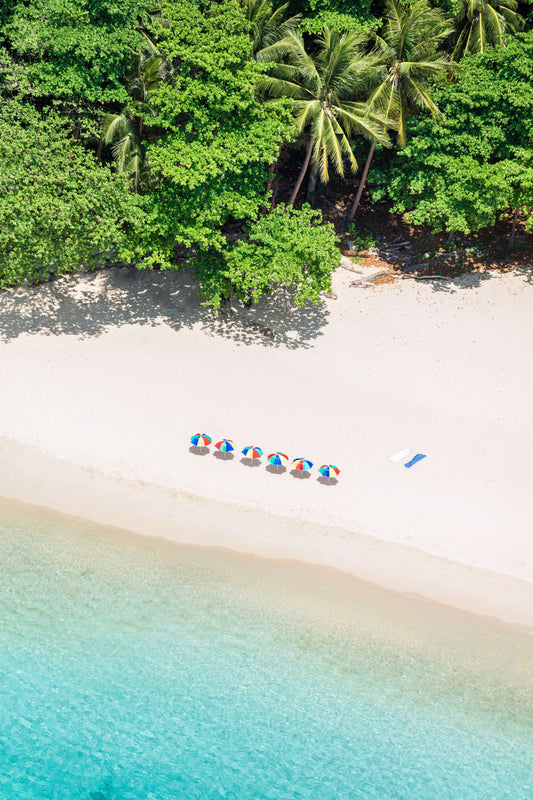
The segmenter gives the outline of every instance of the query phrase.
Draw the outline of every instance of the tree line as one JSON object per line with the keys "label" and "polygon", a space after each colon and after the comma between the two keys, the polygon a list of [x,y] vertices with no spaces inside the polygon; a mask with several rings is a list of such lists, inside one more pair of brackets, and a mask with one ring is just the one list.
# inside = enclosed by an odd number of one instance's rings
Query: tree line
{"label": "tree line", "polygon": [[[250,303],[280,286],[290,287],[296,302],[318,301],[340,259],[333,228],[312,205],[318,183],[326,187],[332,173],[359,175],[358,188],[346,214],[346,223],[355,220],[367,180],[374,200],[386,197],[394,210],[437,231],[472,233],[508,213],[514,233],[519,215],[532,225],[533,36],[529,6],[516,0],[451,0],[443,2],[388,0],[293,0],[279,7],[274,0],[162,0],[156,8],[153,0],[30,0],[16,0],[0,12],[0,287],[45,280],[51,275],[120,261],[164,269],[193,266],[204,303],[216,309],[232,295]],[[284,202],[280,201],[279,180],[286,182],[298,166]]]}

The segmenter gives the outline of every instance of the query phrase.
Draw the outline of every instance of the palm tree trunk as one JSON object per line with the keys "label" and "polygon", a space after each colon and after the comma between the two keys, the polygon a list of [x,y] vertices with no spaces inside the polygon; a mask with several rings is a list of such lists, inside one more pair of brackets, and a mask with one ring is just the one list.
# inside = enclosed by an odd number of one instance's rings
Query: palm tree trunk
{"label": "palm tree trunk", "polygon": [[274,208],[276,195],[278,188],[278,172],[279,158],[269,166],[267,183],[265,191],[265,197],[268,197],[270,192],[270,198],[269,207],[263,205],[260,210],[262,214]]}
{"label": "palm tree trunk", "polygon": [[96,156],[97,163],[99,163],[100,162],[104,139],[105,138],[101,137],[98,146]]}
{"label": "palm tree trunk", "polygon": [[272,211],[276,203],[276,199],[278,191],[279,185],[279,177],[277,171],[272,184],[272,192],[270,202],[270,210]]}
{"label": "palm tree trunk", "polygon": [[318,169],[318,162],[314,162],[312,166],[308,185],[306,199],[308,201],[310,200],[311,196],[315,190],[317,181]]}
{"label": "palm tree trunk", "polygon": [[311,156],[314,142],[311,138],[309,143],[305,158],[297,181],[288,204],[289,207],[293,206],[309,164]]}
{"label": "palm tree trunk", "polygon": [[277,170],[278,160],[274,161],[269,167],[267,184],[265,192],[266,196],[271,191],[277,176]]}
{"label": "palm tree trunk", "polygon": [[[138,119],[138,127],[139,147],[142,148],[142,138],[144,123],[144,116],[139,116]],[[138,165],[135,170],[135,183],[134,190],[136,194],[139,190],[140,176],[140,171]]]}
{"label": "palm tree trunk", "polygon": [[371,145],[360,181],[355,199],[347,218],[348,222],[352,222],[357,211],[368,174],[370,166],[374,153],[377,141],[376,139],[373,139]]}
{"label": "palm tree trunk", "polygon": [[512,246],[514,242],[516,230],[519,211],[518,207],[514,211],[512,224],[512,228],[510,238],[510,245]]}

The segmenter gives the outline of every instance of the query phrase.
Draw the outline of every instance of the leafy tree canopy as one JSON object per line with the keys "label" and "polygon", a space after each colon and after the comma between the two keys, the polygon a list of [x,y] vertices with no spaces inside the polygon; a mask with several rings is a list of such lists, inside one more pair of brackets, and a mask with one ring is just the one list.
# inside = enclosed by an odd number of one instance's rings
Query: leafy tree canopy
{"label": "leafy tree canopy", "polygon": [[257,78],[263,67],[250,58],[250,37],[246,19],[233,0],[220,0],[203,8],[193,0],[163,6],[162,12],[166,20],[158,45],[170,69],[170,77],[153,92],[154,121],[164,133],[158,141],[149,146],[147,156],[152,173],[160,177],[159,190],[151,195],[147,227],[137,233],[139,252],[152,252],[145,262],[171,267],[175,245],[220,249],[226,246],[225,224],[254,219],[265,200],[268,165],[277,160],[281,143],[292,136],[293,124],[289,110],[281,106],[275,108],[261,103],[256,93]]}
{"label": "leafy tree canopy", "polygon": [[127,96],[122,84],[125,62],[136,52],[142,39],[141,26],[147,21],[147,13],[154,3],[149,0],[37,0],[28,3],[21,0],[14,0],[12,14],[2,29],[4,41],[18,61],[24,64],[32,96],[65,101],[73,100],[99,103],[126,102]]}
{"label": "leafy tree canopy", "polygon": [[293,13],[300,13],[303,17],[300,29],[305,33],[320,35],[324,28],[330,28],[339,32],[356,31],[378,22],[373,15],[375,4],[370,0],[325,0],[292,0],[289,7]]}
{"label": "leafy tree canopy", "polygon": [[281,287],[286,287],[293,292],[296,305],[303,305],[308,301],[319,302],[321,293],[331,289],[331,273],[340,264],[340,253],[335,243],[335,234],[332,224],[323,224],[321,212],[313,210],[305,203],[301,210],[294,210],[279,204],[270,214],[262,216],[251,225],[248,237],[239,241],[222,255],[222,261],[212,253],[203,253],[202,268],[197,272],[206,303],[218,309],[222,299],[235,295],[242,300],[257,301],[261,295],[268,294]]}
{"label": "leafy tree canopy", "polygon": [[124,227],[127,222],[139,221],[140,212],[123,182],[114,180],[108,167],[95,164],[94,156],[72,140],[63,121],[54,111],[44,117],[29,105],[13,100],[4,103],[0,111],[0,226],[0,287],[27,281],[35,282],[53,272],[57,274],[101,263],[109,256],[127,255]]}
{"label": "leafy tree canopy", "polygon": [[412,121],[412,131],[407,144],[393,159],[391,167],[381,172],[381,186],[374,194],[374,199],[387,195],[393,200],[395,212],[406,213],[409,220],[418,224],[427,223],[435,229],[469,233],[491,224],[499,214],[518,207],[527,209],[531,226],[533,201],[533,162],[532,147],[533,113],[533,32],[510,38],[505,48],[490,49],[485,52],[465,57],[457,81],[453,83],[443,82],[435,91],[435,100],[443,115],[433,120],[421,117]]}

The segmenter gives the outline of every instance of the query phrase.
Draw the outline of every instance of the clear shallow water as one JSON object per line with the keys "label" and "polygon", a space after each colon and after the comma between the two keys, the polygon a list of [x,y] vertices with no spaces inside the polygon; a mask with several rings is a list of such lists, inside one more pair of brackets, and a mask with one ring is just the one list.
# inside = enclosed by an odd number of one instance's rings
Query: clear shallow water
{"label": "clear shallow water", "polygon": [[0,797],[21,799],[154,800],[234,798],[238,800],[404,800],[529,800],[533,794],[531,637],[431,605],[394,597],[321,571],[301,569],[108,532],[93,526],[5,507],[0,514]]}

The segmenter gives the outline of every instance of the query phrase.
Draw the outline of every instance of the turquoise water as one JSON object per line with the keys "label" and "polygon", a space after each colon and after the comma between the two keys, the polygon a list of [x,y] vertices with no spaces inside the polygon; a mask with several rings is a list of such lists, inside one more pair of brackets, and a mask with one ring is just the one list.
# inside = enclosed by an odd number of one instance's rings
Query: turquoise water
{"label": "turquoise water", "polygon": [[487,622],[335,579],[333,573],[293,568],[219,552],[177,546],[6,507],[0,513],[0,798],[116,800],[202,799],[268,800],[519,800],[533,797],[532,681],[529,671],[532,637]]}

